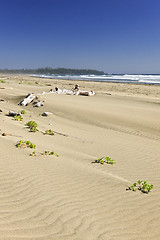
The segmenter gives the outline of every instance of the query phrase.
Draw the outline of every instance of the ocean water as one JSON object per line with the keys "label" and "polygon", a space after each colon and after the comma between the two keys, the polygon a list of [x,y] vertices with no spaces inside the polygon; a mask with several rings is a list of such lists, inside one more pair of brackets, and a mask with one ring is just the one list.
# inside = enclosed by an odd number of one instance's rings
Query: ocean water
{"label": "ocean water", "polygon": [[122,75],[122,74],[117,75],[113,74],[99,75],[61,75],[55,74],[49,75],[33,75],[32,76],[44,78],[57,79],[76,80],[90,81],[99,82],[110,82],[121,83],[125,83],[144,84],[149,84],[160,85],[160,74],[158,75],[147,75],[143,74],[139,75],[134,74],[130,75],[126,74]]}

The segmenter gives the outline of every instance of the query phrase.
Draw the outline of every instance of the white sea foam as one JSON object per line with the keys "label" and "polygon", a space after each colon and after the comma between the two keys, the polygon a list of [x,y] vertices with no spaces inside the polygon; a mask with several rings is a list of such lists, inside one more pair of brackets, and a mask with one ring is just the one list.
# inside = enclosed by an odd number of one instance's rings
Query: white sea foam
{"label": "white sea foam", "polygon": [[59,75],[57,74],[47,75],[41,74],[43,75],[32,75],[36,77],[46,78],[65,79],[83,80],[94,81],[113,82],[129,83],[148,84],[160,84],[160,75],[147,75],[139,74],[141,75],[128,74],[120,75],[116,74],[96,75],[92,74],[88,75]]}

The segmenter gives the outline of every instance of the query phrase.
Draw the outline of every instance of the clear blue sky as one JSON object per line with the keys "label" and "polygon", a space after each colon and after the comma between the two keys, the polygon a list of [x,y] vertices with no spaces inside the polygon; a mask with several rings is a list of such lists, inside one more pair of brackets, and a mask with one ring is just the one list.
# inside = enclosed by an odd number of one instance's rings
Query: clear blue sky
{"label": "clear blue sky", "polygon": [[87,68],[101,70],[111,73],[160,73],[160,0],[0,0],[0,68],[31,68],[46,67]]}

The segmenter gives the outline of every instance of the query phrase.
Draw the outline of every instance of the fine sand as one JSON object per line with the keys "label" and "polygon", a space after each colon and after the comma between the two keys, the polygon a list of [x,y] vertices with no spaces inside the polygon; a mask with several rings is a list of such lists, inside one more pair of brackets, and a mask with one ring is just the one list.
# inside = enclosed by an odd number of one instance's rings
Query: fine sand
{"label": "fine sand", "polygon": [[[17,75],[1,75],[0,79],[6,82],[0,82],[0,133],[0,239],[5,240],[160,240],[160,235],[160,147],[160,86],[107,83],[80,82],[76,81],[46,79]],[[94,90],[96,95],[91,97],[50,94],[41,95],[39,99],[44,100],[44,106],[35,109],[31,104],[25,107],[19,106],[18,103],[29,93],[36,93],[47,92],[56,87],[72,89],[77,82],[82,90]],[[29,140],[36,145],[36,154],[45,150],[54,151],[60,156],[28,156],[33,150],[28,148],[22,149],[15,147],[16,143],[20,140]],[[140,179],[154,184],[154,189],[148,194],[126,190],[127,186]],[[23,121],[16,121],[11,117],[7,116],[9,110],[18,111],[25,109],[26,113],[23,117]],[[115,165],[93,163],[97,158],[108,156],[116,161]],[[25,123],[32,120],[37,122],[39,131],[35,133],[29,132],[29,129],[25,127]],[[53,136],[45,135],[41,132],[50,129],[58,133]],[[54,113],[47,117],[39,116],[45,111]],[[4,132],[8,136],[1,136]]]}

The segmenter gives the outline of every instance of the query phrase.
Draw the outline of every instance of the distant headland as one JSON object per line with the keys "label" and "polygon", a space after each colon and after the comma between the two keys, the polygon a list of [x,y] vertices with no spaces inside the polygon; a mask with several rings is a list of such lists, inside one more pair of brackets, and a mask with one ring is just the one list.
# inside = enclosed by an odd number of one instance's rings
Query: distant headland
{"label": "distant headland", "polygon": [[30,69],[0,69],[0,73],[20,74],[62,74],[77,75],[81,75],[88,74],[86,75],[92,74],[97,75],[101,75],[106,74],[102,71],[101,71],[90,69],[79,69],[61,68],[56,68],[44,67],[46,68]]}

